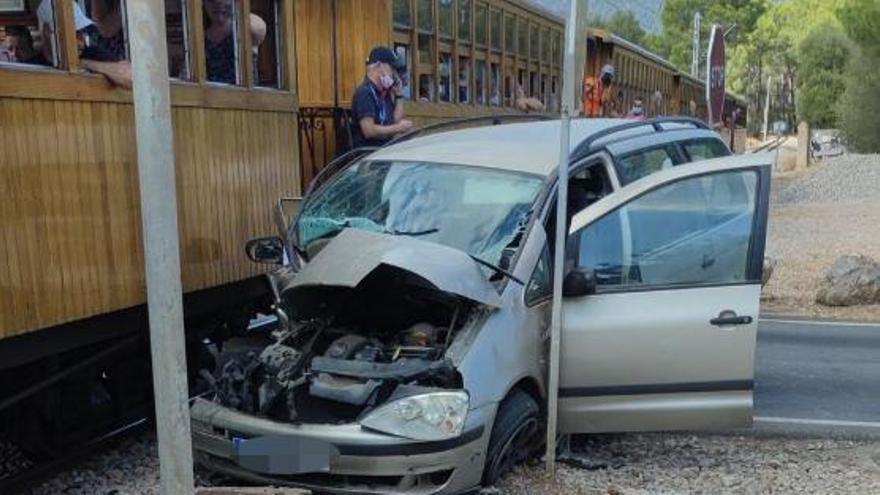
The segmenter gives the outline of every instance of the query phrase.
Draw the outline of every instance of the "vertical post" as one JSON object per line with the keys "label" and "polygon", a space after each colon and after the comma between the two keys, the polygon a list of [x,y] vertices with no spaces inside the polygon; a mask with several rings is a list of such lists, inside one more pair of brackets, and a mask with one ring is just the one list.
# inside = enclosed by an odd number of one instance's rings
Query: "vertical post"
{"label": "vertical post", "polygon": [[767,83],[765,100],[763,122],[763,140],[766,141],[768,137],[769,115],[770,97],[770,93],[772,78],[772,76],[768,76]]}
{"label": "vertical post", "polygon": [[164,0],[141,0],[129,3],[127,12],[130,35],[137,151],[144,244],[152,364],[160,470],[161,493],[166,495],[192,493],[193,487],[192,454],[184,341],[175,173],[166,40]]}
{"label": "vertical post", "polygon": [[575,59],[578,52],[585,54],[585,50],[578,50],[578,45],[586,42],[586,0],[571,0],[569,17],[566,26],[566,34],[564,68],[562,85],[563,91],[561,114],[560,148],[557,177],[557,202],[555,243],[553,273],[553,290],[550,353],[548,361],[548,418],[546,446],[546,468],[550,473],[555,473],[558,397],[560,339],[562,324],[562,281],[564,274],[563,268],[567,233],[567,190],[570,147],[570,119],[577,102],[576,91],[581,87],[576,78],[576,68],[584,66]]}
{"label": "vertical post", "polygon": [[692,62],[691,75],[696,78],[699,77],[700,57],[700,45],[701,15],[699,12],[695,12],[694,17],[692,51]]}

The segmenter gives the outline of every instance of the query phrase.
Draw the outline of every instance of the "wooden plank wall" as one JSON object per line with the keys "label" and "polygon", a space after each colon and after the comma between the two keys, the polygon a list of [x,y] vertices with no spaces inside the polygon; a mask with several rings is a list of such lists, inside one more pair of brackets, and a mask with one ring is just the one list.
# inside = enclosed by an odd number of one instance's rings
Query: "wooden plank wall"
{"label": "wooden plank wall", "polygon": [[[0,338],[144,303],[145,299],[142,244],[132,107],[130,103],[17,98],[0,98],[0,178],[0,318]],[[184,289],[190,291],[247,278],[262,270],[243,256],[243,243],[253,236],[274,234],[270,210],[278,196],[300,193],[295,112],[266,112],[237,109],[177,107],[173,108]]]}
{"label": "wooden plank wall", "polygon": [[296,31],[297,91],[300,107],[330,107],[334,106],[333,65],[333,0],[298,0],[293,3]]}

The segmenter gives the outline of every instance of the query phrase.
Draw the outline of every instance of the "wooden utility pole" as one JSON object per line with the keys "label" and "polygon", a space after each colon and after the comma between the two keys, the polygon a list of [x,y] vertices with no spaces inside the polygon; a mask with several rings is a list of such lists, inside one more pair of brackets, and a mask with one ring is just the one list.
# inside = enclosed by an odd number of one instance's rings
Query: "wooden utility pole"
{"label": "wooden utility pole", "polygon": [[772,76],[768,76],[766,90],[763,121],[763,140],[766,141],[768,137],[769,115],[770,97],[770,93],[772,80]]}
{"label": "wooden utility pole", "polygon": [[139,0],[128,4],[127,15],[130,37],[138,168],[143,231],[152,364],[160,473],[161,493],[165,495],[192,494],[194,486],[184,335],[176,189],[165,22],[164,0]]}
{"label": "wooden utility pole", "polygon": [[[565,53],[563,72],[563,98],[561,112],[560,148],[557,177],[558,182],[557,191],[555,248],[554,257],[552,314],[548,380],[548,401],[547,405],[548,417],[546,449],[546,467],[551,473],[555,472],[557,423],[560,340],[562,324],[562,288],[564,257],[567,234],[567,197],[568,171],[570,152],[570,115],[576,110],[584,64],[584,60],[578,61],[578,54],[585,59],[586,53],[585,47],[581,49],[580,44],[586,45],[586,0],[571,0],[569,17],[566,24]],[[577,73],[578,67],[582,68],[581,73]]]}

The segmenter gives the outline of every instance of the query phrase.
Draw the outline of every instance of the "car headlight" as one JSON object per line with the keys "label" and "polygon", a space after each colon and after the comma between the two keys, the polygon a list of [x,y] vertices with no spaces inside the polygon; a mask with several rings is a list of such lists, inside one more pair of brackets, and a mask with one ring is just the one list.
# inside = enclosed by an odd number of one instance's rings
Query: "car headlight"
{"label": "car headlight", "polygon": [[430,441],[454,438],[461,434],[468,410],[469,396],[465,391],[443,391],[410,396],[390,402],[377,408],[360,421],[361,426],[382,432],[416,440]]}

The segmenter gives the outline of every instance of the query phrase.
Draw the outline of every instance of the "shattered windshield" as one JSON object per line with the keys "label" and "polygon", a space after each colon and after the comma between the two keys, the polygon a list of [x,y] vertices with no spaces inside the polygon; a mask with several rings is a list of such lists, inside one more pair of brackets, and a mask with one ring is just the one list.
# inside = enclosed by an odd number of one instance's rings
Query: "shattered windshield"
{"label": "shattered windshield", "polygon": [[334,236],[344,228],[354,228],[397,235],[413,236],[461,250],[498,266],[504,249],[513,246],[519,228],[527,223],[534,202],[542,186],[542,179],[536,176],[478,167],[415,162],[362,161],[343,171],[305,205],[296,227],[297,240],[300,247],[309,251],[311,244],[320,239]]}

